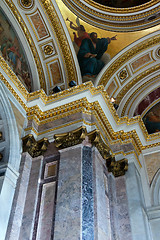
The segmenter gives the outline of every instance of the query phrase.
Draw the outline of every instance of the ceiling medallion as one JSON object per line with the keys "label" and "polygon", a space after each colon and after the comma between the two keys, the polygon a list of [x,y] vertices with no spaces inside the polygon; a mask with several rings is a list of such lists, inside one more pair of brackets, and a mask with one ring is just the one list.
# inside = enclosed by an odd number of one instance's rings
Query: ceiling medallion
{"label": "ceiling medallion", "polygon": [[51,45],[47,45],[45,46],[44,47],[44,51],[45,55],[51,55],[53,52],[54,51],[52,46]]}

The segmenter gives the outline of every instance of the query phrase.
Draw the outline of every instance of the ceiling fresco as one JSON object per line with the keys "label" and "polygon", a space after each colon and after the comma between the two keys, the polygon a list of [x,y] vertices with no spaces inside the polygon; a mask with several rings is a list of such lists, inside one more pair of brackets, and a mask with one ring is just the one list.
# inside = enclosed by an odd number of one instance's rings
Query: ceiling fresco
{"label": "ceiling fresco", "polygon": [[160,131],[160,103],[158,103],[150,109],[146,114],[143,119],[145,125],[149,134],[155,133]]}
{"label": "ceiling fresco", "polygon": [[140,1],[134,0],[93,0],[98,3],[109,7],[120,8],[126,8],[138,6],[144,4],[148,2],[149,2],[151,1],[143,0],[138,0]]}
{"label": "ceiling fresco", "polygon": [[31,74],[29,66],[21,43],[15,31],[14,30],[12,25],[8,20],[1,9],[0,10],[0,54],[5,60],[10,67],[20,80],[25,87],[30,92],[32,88],[31,83],[32,82],[31,78]]}

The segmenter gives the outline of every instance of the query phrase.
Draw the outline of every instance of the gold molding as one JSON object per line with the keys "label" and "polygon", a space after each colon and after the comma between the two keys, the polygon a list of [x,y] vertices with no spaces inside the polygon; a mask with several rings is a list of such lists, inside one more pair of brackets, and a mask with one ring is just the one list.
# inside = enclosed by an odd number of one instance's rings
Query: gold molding
{"label": "gold molding", "polygon": [[[159,76],[160,78],[160,75],[157,76],[153,78],[148,81],[147,81],[139,86],[138,89],[137,88],[128,99],[125,104],[122,110],[122,112],[121,116],[124,116],[125,114],[125,112],[129,103],[133,98],[136,94],[137,93],[143,88],[147,85],[150,84],[151,86],[152,82],[156,83],[155,82],[159,82],[159,78],[157,81],[154,80],[157,79]],[[129,116],[129,112],[131,108],[134,103],[133,101],[128,110],[127,116],[128,114]],[[151,92],[154,91],[153,88]],[[148,88],[148,87],[149,86],[145,87]],[[145,89],[141,90],[144,91],[144,90]],[[150,92],[146,93],[149,94],[149,93]],[[140,95],[139,93],[138,97]],[[142,116],[141,116],[142,118],[144,117]]]}
{"label": "gold molding", "polygon": [[54,135],[55,141],[55,146],[60,149],[66,148],[69,147],[82,143],[83,139],[84,141],[87,134],[86,127],[82,126],[80,127],[79,128],[69,132],[61,134],[56,134]]}
{"label": "gold molding", "polygon": [[75,64],[71,51],[70,47],[68,42],[64,31],[60,20],[58,16],[51,0],[41,0],[42,5],[44,8],[52,25],[52,28],[56,34],[57,39],[60,46],[60,50],[62,51],[62,57],[64,60],[66,71],[66,78],[68,84],[69,82],[69,81],[73,80],[77,82],[78,82],[78,78],[76,70]]}
{"label": "gold molding", "polygon": [[[125,85],[121,91],[120,91],[116,97],[116,101],[118,105],[120,103],[122,99],[129,90],[138,82],[149,75],[159,70],[160,70],[160,66],[159,64],[155,66],[148,69],[137,76]],[[122,116],[124,116],[123,113]]]}
{"label": "gold molding", "polygon": [[[150,20],[146,27],[145,25],[145,21],[143,19],[147,18],[152,15],[157,14],[157,19],[156,17],[157,22],[160,18],[158,16],[159,10],[159,6],[152,9],[152,7],[160,0],[152,0],[151,2],[144,4],[140,6],[129,8],[115,8],[107,7],[103,5],[99,4],[94,1],[90,0],[85,0],[85,3],[79,0],[63,0],[64,4],[81,18],[93,25],[94,21],[94,25],[98,27],[102,27],[109,30],[116,31],[133,31],[133,27],[136,27],[136,30],[141,30],[153,26],[155,22],[155,18],[154,21]],[[127,13],[133,13],[131,14],[125,14]]]}
{"label": "gold molding", "polygon": [[160,36],[159,34],[138,44],[131,49],[130,49],[123,54],[110,65],[106,70],[102,76],[98,84],[99,85],[101,85],[106,86],[106,85],[111,78],[114,73],[130,59],[132,58],[144,50],[145,50],[155,45],[158,45],[160,41]]}
{"label": "gold molding", "polygon": [[44,74],[41,62],[39,57],[38,52],[35,45],[30,33],[30,32],[27,27],[24,21],[23,22],[23,17],[22,17],[17,9],[14,4],[12,0],[5,0],[6,3],[12,12],[18,22],[21,27],[22,30],[27,40],[31,50],[34,57],[34,58],[36,65],[39,77],[40,84],[41,88],[43,88],[46,92],[46,84],[44,80]]}

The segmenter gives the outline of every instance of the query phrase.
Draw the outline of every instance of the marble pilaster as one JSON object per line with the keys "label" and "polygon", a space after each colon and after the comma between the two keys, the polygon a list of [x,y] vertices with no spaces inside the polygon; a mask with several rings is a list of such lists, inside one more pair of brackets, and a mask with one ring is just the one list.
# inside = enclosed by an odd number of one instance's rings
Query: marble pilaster
{"label": "marble pilaster", "polygon": [[82,217],[81,200],[82,191],[81,187],[82,177],[82,161],[81,163],[82,155],[82,145],[75,145],[77,146],[67,148],[60,151],[59,177],[58,182],[57,200],[55,217],[54,240],[76,240],[81,239],[81,221]]}

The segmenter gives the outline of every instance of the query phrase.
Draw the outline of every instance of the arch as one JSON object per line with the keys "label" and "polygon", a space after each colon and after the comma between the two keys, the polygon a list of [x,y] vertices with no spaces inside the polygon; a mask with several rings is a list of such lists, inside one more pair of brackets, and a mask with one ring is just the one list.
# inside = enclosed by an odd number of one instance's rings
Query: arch
{"label": "arch", "polygon": [[151,186],[151,190],[152,202],[153,206],[157,206],[160,205],[160,170],[159,168],[155,175],[152,181]]}
{"label": "arch", "polygon": [[7,230],[8,223],[14,195],[18,174],[21,156],[20,153],[21,149],[19,136],[17,126],[16,120],[14,114],[8,97],[9,93],[8,91],[2,82],[0,82],[0,110],[1,124],[1,128],[3,133],[3,137],[1,141],[0,142],[0,151],[3,151],[3,158],[0,163],[0,169],[2,174],[3,180],[1,185],[0,198],[0,203],[1,207],[0,216],[1,221],[0,222],[0,231],[1,239],[5,239],[5,235]]}

